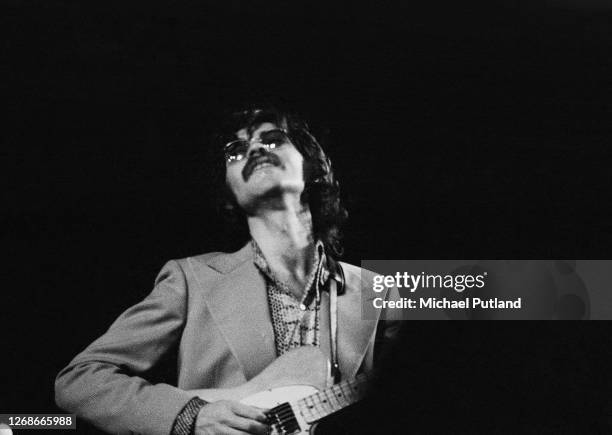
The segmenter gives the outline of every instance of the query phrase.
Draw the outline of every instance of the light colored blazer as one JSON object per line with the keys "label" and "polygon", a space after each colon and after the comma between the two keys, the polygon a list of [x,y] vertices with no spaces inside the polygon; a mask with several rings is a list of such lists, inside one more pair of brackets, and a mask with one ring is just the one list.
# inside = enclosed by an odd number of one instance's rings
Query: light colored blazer
{"label": "light colored blazer", "polygon": [[[125,311],[104,334],[73,359],[57,376],[55,387],[57,405],[107,431],[121,433],[169,434],[176,416],[194,395],[185,390],[205,388],[225,388],[240,385],[255,376],[276,358],[274,337],[264,280],[254,264],[252,248],[248,245],[233,254],[212,253],[168,262],[157,276],[154,290],[141,302]],[[361,320],[361,301],[362,281],[361,268],[341,262],[346,278],[345,294],[338,297],[338,359],[343,378],[353,377],[360,369],[369,370],[372,365],[377,320]],[[178,344],[178,386],[163,384],[152,385],[140,376],[155,365],[169,349]],[[320,349],[329,356],[329,304],[327,292],[322,292]]]}

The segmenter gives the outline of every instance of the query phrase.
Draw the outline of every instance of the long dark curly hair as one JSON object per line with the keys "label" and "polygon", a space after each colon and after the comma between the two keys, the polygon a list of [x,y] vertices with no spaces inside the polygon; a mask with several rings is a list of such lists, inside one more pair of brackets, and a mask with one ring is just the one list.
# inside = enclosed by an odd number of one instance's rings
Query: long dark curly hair
{"label": "long dark curly hair", "polygon": [[239,207],[233,194],[225,182],[226,168],[222,149],[226,143],[236,138],[235,133],[244,128],[251,134],[261,123],[270,122],[286,130],[292,143],[304,158],[304,176],[305,188],[301,198],[302,203],[308,204],[312,217],[314,238],[322,241],[328,255],[338,259],[343,253],[340,228],[349,215],[340,200],[340,186],[334,175],[330,161],[317,140],[310,131],[307,123],[297,113],[274,106],[257,106],[253,105],[229,112],[221,122],[219,130],[213,137],[211,146],[214,169],[211,175],[216,179],[217,189],[217,206],[227,223],[231,225],[233,234],[238,234],[243,240],[248,233],[244,211]]}

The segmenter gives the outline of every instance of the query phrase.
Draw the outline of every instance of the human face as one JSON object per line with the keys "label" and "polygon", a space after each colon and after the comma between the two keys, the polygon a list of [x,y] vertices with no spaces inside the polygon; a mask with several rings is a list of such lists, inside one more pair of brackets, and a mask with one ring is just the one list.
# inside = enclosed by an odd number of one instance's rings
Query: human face
{"label": "human face", "polygon": [[249,210],[256,206],[259,201],[273,198],[288,193],[294,193],[300,196],[304,189],[303,167],[304,161],[303,157],[293,144],[288,140],[269,149],[260,143],[262,133],[281,128],[271,122],[265,122],[257,126],[250,137],[246,128],[236,132],[236,139],[242,139],[250,142],[245,158],[226,163],[226,182],[233,193],[239,206],[245,210]]}

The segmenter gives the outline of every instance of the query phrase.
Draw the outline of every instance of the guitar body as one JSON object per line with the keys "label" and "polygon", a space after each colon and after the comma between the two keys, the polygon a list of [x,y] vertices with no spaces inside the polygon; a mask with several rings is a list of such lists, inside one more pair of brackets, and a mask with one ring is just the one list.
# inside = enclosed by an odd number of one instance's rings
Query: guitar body
{"label": "guitar body", "polygon": [[358,381],[348,381],[332,386],[328,361],[318,347],[304,346],[290,351],[278,358],[258,375],[243,385],[227,389],[211,389],[193,390],[197,395],[208,402],[223,400],[239,401],[248,405],[269,410],[267,411],[272,429],[272,434],[280,435],[297,434],[308,434],[318,419],[337,411],[360,398]]}
{"label": "guitar body", "polygon": [[223,389],[210,389],[194,390],[202,399],[211,402],[221,400],[243,401],[251,396],[274,389],[298,385],[309,386],[319,390],[326,388],[329,384],[328,378],[329,368],[329,362],[317,346],[303,346],[285,353],[275,360],[259,374],[246,383],[238,387]]}
{"label": "guitar body", "polygon": [[318,392],[319,390],[311,386],[305,385],[290,385],[292,386],[279,387],[270,389],[260,392],[241,400],[242,403],[255,407],[265,409],[273,408],[287,402],[292,402],[312,395]]}

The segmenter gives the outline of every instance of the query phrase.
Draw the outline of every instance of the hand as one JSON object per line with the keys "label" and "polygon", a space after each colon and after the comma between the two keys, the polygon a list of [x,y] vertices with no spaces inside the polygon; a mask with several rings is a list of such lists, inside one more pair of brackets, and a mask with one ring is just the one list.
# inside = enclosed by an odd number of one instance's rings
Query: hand
{"label": "hand", "polygon": [[194,435],[225,434],[229,435],[249,433],[250,434],[264,435],[269,433],[269,426],[266,424],[267,418],[262,410],[233,401],[227,401],[223,400],[207,404],[201,408],[196,420]]}

